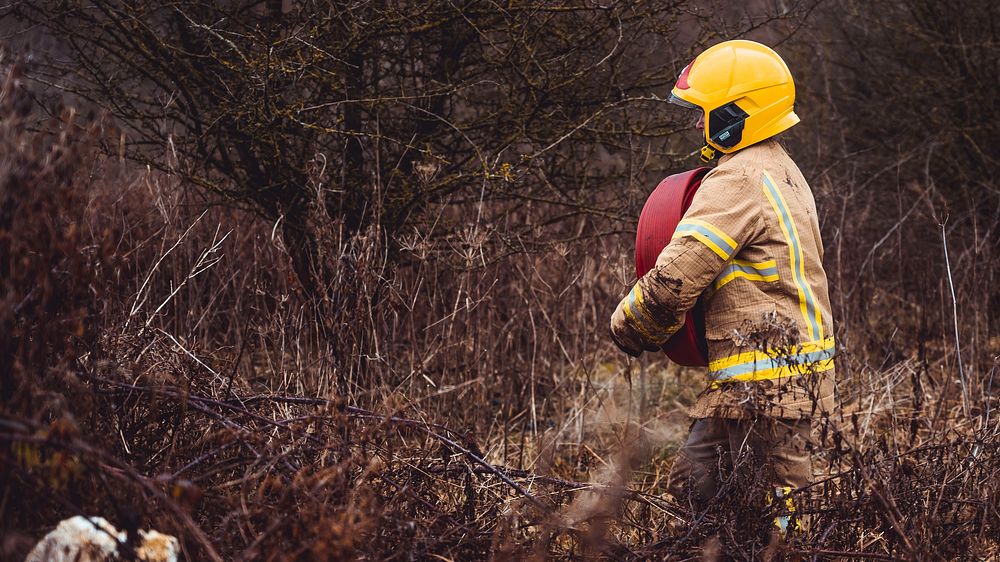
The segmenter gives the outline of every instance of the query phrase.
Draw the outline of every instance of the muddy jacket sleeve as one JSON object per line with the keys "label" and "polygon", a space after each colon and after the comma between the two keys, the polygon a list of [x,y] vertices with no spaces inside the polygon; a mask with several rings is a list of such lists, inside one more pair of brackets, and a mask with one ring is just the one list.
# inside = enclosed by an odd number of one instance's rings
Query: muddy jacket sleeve
{"label": "muddy jacket sleeve", "polygon": [[744,171],[717,168],[707,175],[669,243],[659,255],[655,266],[633,286],[630,292],[620,303],[612,318],[611,327],[612,338],[623,351],[636,355],[642,350],[654,350],[680,329],[687,311],[693,307],[698,298],[734,256],[762,232],[761,197]]}

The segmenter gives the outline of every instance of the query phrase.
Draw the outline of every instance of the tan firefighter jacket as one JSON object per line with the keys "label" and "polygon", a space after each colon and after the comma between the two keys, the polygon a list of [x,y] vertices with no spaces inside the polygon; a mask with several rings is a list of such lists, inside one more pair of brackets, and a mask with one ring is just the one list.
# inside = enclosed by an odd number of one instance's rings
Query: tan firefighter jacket
{"label": "tan firefighter jacket", "polygon": [[760,413],[774,417],[796,418],[814,415],[817,408],[828,410],[832,405],[834,340],[827,280],[822,264],[823,251],[813,194],[797,166],[775,140],[768,140],[721,158],[718,166],[707,174],[667,247],[660,254],[654,268],[636,283],[612,318],[612,332],[618,341],[640,341],[644,347],[666,341],[681,326],[686,312],[703,298],[710,383],[691,411],[693,417],[743,417]]}

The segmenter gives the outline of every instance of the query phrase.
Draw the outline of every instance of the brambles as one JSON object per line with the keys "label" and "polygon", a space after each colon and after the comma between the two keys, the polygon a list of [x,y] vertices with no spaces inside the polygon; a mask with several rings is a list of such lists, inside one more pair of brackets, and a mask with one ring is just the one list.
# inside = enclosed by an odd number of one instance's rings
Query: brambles
{"label": "brambles", "polygon": [[[764,506],[760,475],[745,467],[727,475],[727,487],[695,525],[685,525],[687,506],[666,495],[666,477],[687,425],[683,411],[703,385],[700,375],[664,365],[655,356],[624,364],[605,336],[606,319],[631,275],[631,225],[647,190],[681,162],[682,116],[640,99],[671,83],[689,45],[674,34],[681,20],[697,25],[696,36],[722,25],[727,16],[663,11],[664,21],[588,5],[586,22],[566,17],[543,39],[526,11],[509,21],[479,12],[508,43],[510,60],[462,51],[461,87],[479,83],[483,76],[463,74],[531,64],[530,45],[552,49],[544,60],[554,66],[472,93],[465,88],[438,95],[444,84],[402,72],[399,79],[418,84],[414,101],[402,100],[365,73],[362,86],[381,99],[344,105],[312,114],[337,129],[312,138],[261,118],[267,105],[249,95],[203,142],[234,143],[243,135],[301,204],[299,220],[206,198],[204,187],[250,190],[238,173],[234,182],[196,157],[200,137],[175,128],[171,137],[156,138],[163,116],[180,115],[182,100],[147,105],[157,118],[141,123],[153,148],[140,155],[137,132],[117,123],[126,133],[125,156],[147,159],[153,169],[118,160],[121,134],[97,117],[66,110],[47,115],[13,84],[16,79],[39,98],[53,95],[40,81],[54,68],[36,57],[3,89],[0,166],[0,558],[20,559],[59,520],[79,513],[104,516],[119,528],[155,528],[180,538],[187,560],[577,558],[594,555],[617,559],[694,557],[703,539],[720,530],[722,544],[749,558],[763,547],[760,513],[745,506]],[[854,88],[867,74],[906,71],[905,55],[880,50],[892,63],[825,69],[856,46],[832,34],[825,7],[740,23],[772,35],[800,79],[802,123],[786,142],[817,192],[840,341],[838,392],[848,407],[817,425],[813,444],[817,483],[800,496],[810,533],[793,539],[788,548],[816,558],[969,559],[997,556],[996,184],[987,158],[956,167],[939,160],[945,147],[889,137],[877,153],[867,144],[893,100]],[[618,14],[625,27],[660,25],[585,76],[559,86],[554,69],[573,74],[612,51],[602,39],[576,51],[566,28],[601,23],[617,42]],[[203,71],[251,84],[268,52],[254,45],[255,66],[244,75],[235,52],[216,45]],[[946,220],[968,404],[962,405],[950,301],[938,223]],[[430,132],[430,103],[448,98],[444,112],[480,148],[490,146],[485,164],[470,155],[471,145],[445,125]],[[419,32],[379,56],[425,48],[432,60],[450,37],[443,30]],[[322,255],[323,271],[285,258],[305,243],[282,230],[312,228],[316,242],[306,255]],[[352,168],[346,146],[351,126],[367,135],[361,168]],[[257,36],[223,26],[215,29],[247,55]],[[366,210],[364,226],[340,227],[356,200]],[[315,71],[350,69],[349,61],[306,59]],[[980,120],[993,110],[975,87],[968,94]],[[845,11],[844,31],[866,32],[869,21]],[[302,144],[278,153],[266,151],[282,134]],[[617,68],[637,81],[634,90],[614,89]],[[301,281],[304,273],[335,289],[317,294]],[[995,40],[976,39],[979,58],[996,54]],[[274,56],[319,55],[303,44]],[[395,170],[402,153],[413,155],[412,171]],[[912,94],[932,107],[940,75],[928,93]],[[504,92],[517,98],[481,104],[481,98]],[[359,109],[359,123],[347,123],[347,105]],[[290,31],[304,14],[283,14]],[[239,199],[264,195],[253,191],[224,194]]]}

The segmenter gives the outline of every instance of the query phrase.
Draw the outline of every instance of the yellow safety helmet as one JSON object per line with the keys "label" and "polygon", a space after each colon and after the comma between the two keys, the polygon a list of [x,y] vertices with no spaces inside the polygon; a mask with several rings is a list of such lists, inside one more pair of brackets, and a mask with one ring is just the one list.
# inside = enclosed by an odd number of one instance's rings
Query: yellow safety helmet
{"label": "yellow safety helmet", "polygon": [[668,101],[689,108],[700,108],[704,113],[705,146],[701,150],[701,159],[707,163],[716,157],[716,150],[728,154],[774,136],[800,122],[793,110],[795,95],[794,81],[786,64],[776,52],[763,44],[746,40],[731,40],[713,46],[703,52],[681,72]]}

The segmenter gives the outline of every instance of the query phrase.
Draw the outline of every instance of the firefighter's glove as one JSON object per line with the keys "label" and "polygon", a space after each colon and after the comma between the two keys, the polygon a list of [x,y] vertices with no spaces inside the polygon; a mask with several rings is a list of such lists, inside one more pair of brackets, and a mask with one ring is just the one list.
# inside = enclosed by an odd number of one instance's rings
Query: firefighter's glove
{"label": "firefighter's glove", "polygon": [[625,313],[627,296],[619,304],[611,318],[610,329],[610,335],[612,340],[621,351],[633,357],[637,357],[644,351],[656,351],[660,349],[658,345],[646,339],[631,323]]}

